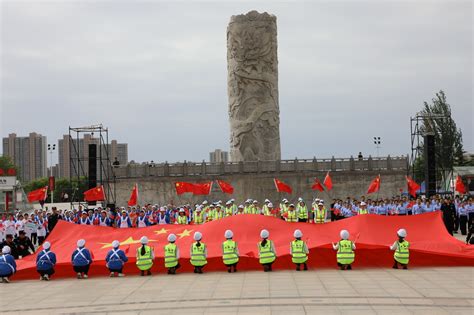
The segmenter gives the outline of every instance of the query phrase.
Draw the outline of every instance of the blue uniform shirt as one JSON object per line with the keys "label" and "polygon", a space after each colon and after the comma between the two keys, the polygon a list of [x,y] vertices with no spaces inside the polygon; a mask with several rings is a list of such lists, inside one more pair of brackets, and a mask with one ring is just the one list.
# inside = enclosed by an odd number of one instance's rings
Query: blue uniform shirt
{"label": "blue uniform shirt", "polygon": [[113,249],[108,252],[106,257],[105,259],[107,263],[107,267],[110,269],[122,269],[123,266],[128,260],[123,250],[117,249]]}
{"label": "blue uniform shirt", "polygon": [[0,277],[5,277],[13,275],[16,271],[16,264],[15,260],[13,256],[9,254],[4,254],[0,256]]}
{"label": "blue uniform shirt", "polygon": [[56,263],[56,257],[55,253],[54,253],[49,250],[44,250],[39,253],[38,254],[36,260],[37,270],[40,271],[45,271],[53,269],[53,268]]}
{"label": "blue uniform shirt", "polygon": [[73,266],[84,266],[88,265],[92,263],[92,259],[89,250],[84,247],[80,248],[77,248],[73,253],[71,257],[71,259]]}

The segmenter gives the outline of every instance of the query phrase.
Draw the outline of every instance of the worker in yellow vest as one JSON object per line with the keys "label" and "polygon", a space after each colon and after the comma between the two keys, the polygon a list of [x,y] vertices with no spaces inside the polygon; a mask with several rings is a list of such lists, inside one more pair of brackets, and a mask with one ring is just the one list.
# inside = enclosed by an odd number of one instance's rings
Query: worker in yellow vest
{"label": "worker in yellow vest", "polygon": [[297,212],[296,212],[294,204],[290,204],[286,213],[287,214],[286,221],[289,222],[297,222],[298,220],[297,216]]}
{"label": "worker in yellow vest", "polygon": [[306,205],[302,198],[300,197],[298,201],[297,209],[296,209],[298,216],[298,222],[307,222],[308,220],[308,210]]}
{"label": "worker in yellow vest", "polygon": [[362,201],[360,204],[358,211],[358,214],[368,214],[367,204],[366,203]]}
{"label": "worker in yellow vest", "polygon": [[236,215],[246,214],[245,213],[244,211],[245,209],[243,205],[239,205],[238,208]]}
{"label": "worker in yellow vest", "polygon": [[153,265],[153,262],[155,257],[153,248],[147,245],[148,243],[148,237],[144,236],[140,238],[140,242],[142,246],[138,248],[137,247],[136,258],[136,264],[141,273],[141,276],[147,275],[151,275],[151,269]]}
{"label": "worker in yellow vest", "polygon": [[280,215],[283,220],[285,219],[284,216],[288,210],[289,201],[285,198],[284,198],[280,204]]}
{"label": "worker in yellow vest", "polygon": [[213,220],[214,218],[215,209],[215,205],[214,204],[210,204],[206,213],[206,222],[209,222]]}
{"label": "worker in yellow vest", "polygon": [[405,240],[407,233],[405,229],[399,229],[397,232],[398,240],[394,242],[394,244],[389,248],[394,251],[395,251],[394,256],[394,263],[393,267],[394,269],[398,269],[399,264],[403,269],[408,269],[409,257],[409,242]]}
{"label": "worker in yellow vest", "polygon": [[264,272],[267,272],[272,271],[272,265],[276,259],[276,252],[274,246],[273,241],[272,241],[268,239],[269,235],[269,231],[264,229],[262,229],[260,235],[261,239],[263,240],[256,245],[258,245],[259,257],[259,263],[263,266],[264,270]]}
{"label": "worker in yellow vest", "polygon": [[188,224],[188,218],[187,218],[185,210],[182,208],[180,208],[179,212],[178,210],[178,215],[176,219],[175,224],[185,225]]}
{"label": "worker in yellow vest", "polygon": [[313,209],[314,223],[320,224],[325,223],[326,215],[327,215],[327,211],[325,207],[323,202],[319,201],[315,208]]}
{"label": "worker in yellow vest", "polygon": [[236,214],[238,209],[237,210],[237,205],[235,203],[235,198],[234,200],[233,198],[229,200],[231,203],[232,214],[234,215]]}
{"label": "worker in yellow vest", "polygon": [[202,238],[202,234],[199,232],[195,232],[194,234],[194,238],[195,242],[191,245],[190,254],[190,262],[194,267],[194,273],[198,273],[200,274],[204,273],[202,271],[203,267],[207,264],[207,248],[205,244],[201,242]]}
{"label": "worker in yellow vest", "polygon": [[301,264],[303,264],[303,268],[304,270],[308,270],[307,263],[309,251],[306,242],[302,241],[301,239],[303,235],[301,231],[298,229],[294,231],[294,235],[295,239],[290,244],[290,252],[292,256],[292,261],[296,266],[296,270],[298,271],[302,270],[300,268]]}
{"label": "worker in yellow vest", "polygon": [[223,254],[222,255],[223,261],[226,266],[229,273],[233,272],[237,272],[237,264],[239,260],[239,252],[237,244],[233,239],[233,232],[230,230],[226,230],[224,235],[226,239],[227,240],[223,242],[222,246],[222,250]]}
{"label": "worker in yellow vest", "polygon": [[272,216],[273,214],[272,215],[273,208],[273,204],[270,202],[265,205],[264,206],[262,209],[262,214],[266,216]]}
{"label": "worker in yellow vest", "polygon": [[261,210],[259,206],[258,207],[258,202],[257,200],[253,200],[252,210],[252,214],[261,214]]}
{"label": "worker in yellow vest", "polygon": [[232,206],[232,202],[230,200],[226,202],[226,206],[224,212],[224,216],[227,217],[232,216],[234,213]]}
{"label": "worker in yellow vest", "polygon": [[164,260],[165,266],[168,270],[168,274],[176,274],[176,270],[180,268],[179,260],[180,256],[179,249],[175,243],[175,242],[177,238],[175,234],[169,234],[167,239],[169,243],[164,247]]}
{"label": "worker in yellow vest", "polygon": [[268,213],[268,205],[270,202],[270,200],[269,199],[265,199],[264,203],[261,210],[262,210],[262,214]]}
{"label": "worker in yellow vest", "polygon": [[349,240],[350,233],[346,230],[341,230],[340,233],[341,240],[335,244],[333,242],[333,249],[337,251],[337,263],[341,270],[352,270],[351,264],[354,262],[355,256],[354,250],[356,249],[355,245],[356,244]]}
{"label": "worker in yellow vest", "polygon": [[202,210],[201,206],[197,206],[194,212],[193,213],[193,223],[196,224],[203,224],[205,221],[205,214]]}
{"label": "worker in yellow vest", "polygon": [[247,199],[244,203],[244,213],[246,214],[250,214],[251,212],[251,199]]}
{"label": "worker in yellow vest", "polygon": [[217,204],[215,208],[214,214],[214,218],[212,219],[215,221],[223,218],[224,216],[224,212],[222,210],[222,206],[219,204]]}

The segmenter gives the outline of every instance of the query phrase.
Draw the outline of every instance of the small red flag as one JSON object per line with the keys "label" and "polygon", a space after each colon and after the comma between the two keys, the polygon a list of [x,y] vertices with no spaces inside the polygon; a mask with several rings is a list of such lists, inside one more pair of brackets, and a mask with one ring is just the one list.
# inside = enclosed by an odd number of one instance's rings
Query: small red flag
{"label": "small red flag", "polygon": [[46,200],[47,196],[48,187],[46,185],[45,187],[32,191],[27,194],[28,202],[31,203],[35,201],[42,201]]}
{"label": "small red flag", "polygon": [[380,187],[380,175],[379,175],[371,182],[367,191],[367,194],[370,194],[379,191]]}
{"label": "small red flag", "polygon": [[324,189],[320,181],[316,178],[314,183],[311,188],[313,190],[317,190],[321,192],[325,191],[324,190]]}
{"label": "small red flag", "polygon": [[132,190],[131,195],[128,202],[128,206],[133,206],[137,205],[138,201],[138,186],[136,183],[134,187]]}
{"label": "small red flag", "polygon": [[406,176],[407,184],[408,188],[408,192],[411,196],[416,197],[416,192],[420,189],[420,185],[418,184],[413,180],[410,177]]}
{"label": "small red flag", "polygon": [[175,185],[176,192],[179,196],[180,195],[184,193],[193,192],[194,190],[194,186],[192,183],[186,182],[176,182]]}
{"label": "small red flag", "polygon": [[276,188],[276,190],[279,192],[286,192],[290,194],[292,193],[292,188],[290,186],[275,178],[274,177],[274,181]]}
{"label": "small red flag", "polygon": [[455,190],[461,194],[466,194],[466,188],[462,180],[461,176],[458,175],[456,179],[455,188]]}
{"label": "small red flag", "polygon": [[196,195],[209,195],[211,190],[212,184],[212,182],[205,182],[207,183],[203,183],[193,184],[193,194]]}
{"label": "small red flag", "polygon": [[229,194],[233,194],[234,190],[233,186],[230,184],[222,180],[217,180],[218,185],[222,192]]}
{"label": "small red flag", "polygon": [[105,194],[103,186],[101,184],[101,186],[90,189],[84,192],[84,200],[87,201],[91,202],[96,201],[103,201],[107,198],[105,198]]}
{"label": "small red flag", "polygon": [[325,187],[326,187],[328,191],[332,190],[333,186],[332,180],[328,171],[326,175],[323,183]]}

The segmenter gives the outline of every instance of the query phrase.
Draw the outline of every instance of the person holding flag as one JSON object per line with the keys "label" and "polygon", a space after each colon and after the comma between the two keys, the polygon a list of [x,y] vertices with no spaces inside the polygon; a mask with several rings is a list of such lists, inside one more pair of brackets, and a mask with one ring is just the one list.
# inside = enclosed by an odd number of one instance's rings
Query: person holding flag
{"label": "person holding flag", "polygon": [[293,235],[294,235],[295,240],[293,240],[290,244],[290,252],[292,256],[292,261],[296,266],[296,271],[301,271],[300,267],[302,263],[303,265],[303,270],[308,270],[307,263],[309,251],[306,242],[300,239],[304,236],[303,235],[302,232],[298,229],[296,230],[295,230]]}
{"label": "person holding flag", "polygon": [[313,210],[314,223],[318,224],[322,224],[325,223],[327,212],[326,207],[325,209],[324,204],[320,199],[316,206]]}
{"label": "person holding flag", "polygon": [[394,264],[392,268],[394,269],[398,269],[399,264],[402,268],[406,270],[408,265],[409,259],[409,242],[405,240],[407,233],[405,229],[399,229],[397,232],[398,240],[393,243],[390,247],[391,251],[395,251],[394,256]]}
{"label": "person holding flag", "polygon": [[298,199],[297,210],[298,218],[298,222],[307,222],[308,220],[308,210],[306,205],[303,199],[301,197]]}
{"label": "person holding flag", "polygon": [[341,270],[351,270],[352,268],[351,266],[354,261],[355,257],[355,253],[354,252],[356,248],[355,243],[349,240],[350,233],[346,230],[341,230],[340,233],[341,240],[337,243],[332,243],[333,249],[337,251],[337,263]]}
{"label": "person holding flag", "polygon": [[50,242],[46,241],[43,245],[43,250],[37,255],[36,260],[36,265],[37,271],[40,275],[40,280],[49,281],[51,276],[55,273],[54,268],[56,261],[56,256],[54,252],[52,252],[50,248],[51,246]]}
{"label": "person holding flag", "polygon": [[113,240],[112,245],[113,249],[108,252],[105,258],[107,268],[108,268],[110,273],[110,277],[115,277],[115,273],[119,277],[124,277],[123,270],[123,266],[128,260],[127,256],[126,256],[124,251],[120,249],[120,242],[117,240]]}
{"label": "person holding flag", "polygon": [[165,266],[168,270],[168,274],[176,274],[176,270],[180,268],[179,260],[180,256],[179,249],[175,243],[175,242],[177,238],[175,234],[169,234],[167,238],[167,239],[169,243],[164,247],[164,256],[165,254],[164,260]]}
{"label": "person holding flag", "polygon": [[233,239],[233,232],[230,230],[226,230],[224,234],[226,241],[223,242],[222,247],[222,256],[223,262],[226,266],[229,273],[233,272],[237,272],[237,266],[239,259],[239,252],[237,244]]}
{"label": "person holding flag", "polygon": [[272,265],[276,259],[276,253],[273,241],[269,240],[269,230],[263,229],[260,234],[262,241],[257,244],[258,248],[259,256],[259,262],[263,267],[265,272],[272,272]]}
{"label": "person holding flag", "polygon": [[190,262],[194,267],[194,273],[202,274],[203,272],[202,270],[207,263],[207,248],[205,244],[201,242],[202,238],[202,234],[199,232],[195,232],[194,234],[194,238],[195,242],[191,245],[190,254]]}
{"label": "person holding flag", "polygon": [[90,266],[93,260],[92,260],[90,251],[85,247],[86,242],[83,238],[77,241],[77,247],[74,251],[72,255],[71,262],[72,260],[73,269],[77,274],[77,279],[87,279]]}

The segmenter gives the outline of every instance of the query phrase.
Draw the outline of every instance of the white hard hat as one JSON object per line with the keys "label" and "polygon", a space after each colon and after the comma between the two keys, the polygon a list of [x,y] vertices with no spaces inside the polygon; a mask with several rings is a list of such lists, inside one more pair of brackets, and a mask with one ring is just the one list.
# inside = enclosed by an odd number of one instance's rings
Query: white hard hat
{"label": "white hard hat", "polygon": [[297,228],[294,232],[294,237],[297,238],[301,238],[303,235],[303,233],[298,229]]}
{"label": "white hard hat", "polygon": [[270,202],[270,204],[269,202],[267,206],[270,208],[273,208],[273,204]]}
{"label": "white hard hat", "polygon": [[80,247],[84,247],[86,243],[87,242],[83,239],[81,239],[77,241],[77,246]]}
{"label": "white hard hat", "polygon": [[5,254],[9,254],[11,250],[11,248],[7,245],[5,245],[2,249],[2,253]]}
{"label": "white hard hat", "polygon": [[321,201],[319,202],[324,203],[324,200],[322,199],[319,200]]}
{"label": "white hard hat", "polygon": [[290,204],[289,207],[295,207],[294,204]]}
{"label": "white hard hat", "polygon": [[226,230],[224,235],[225,237],[225,238],[229,239],[233,237],[233,232],[230,230]]}
{"label": "white hard hat", "polygon": [[244,206],[243,205],[239,205],[238,208],[240,209],[244,209]]}
{"label": "white hard hat", "polygon": [[175,242],[177,238],[175,234],[169,234],[167,240],[170,242]]}
{"label": "white hard hat", "polygon": [[180,208],[179,211],[179,213],[185,213],[185,210],[182,208]]}
{"label": "white hard hat", "polygon": [[263,202],[268,203],[271,201],[269,199],[264,199],[266,200]]}
{"label": "white hard hat", "polygon": [[120,246],[120,242],[118,240],[114,240],[112,243],[112,247],[114,248],[118,248]]}
{"label": "white hard hat", "polygon": [[198,207],[196,207],[195,211],[200,211],[198,212],[202,211],[202,209],[199,205]]}
{"label": "white hard hat", "polygon": [[195,232],[194,235],[194,240],[196,241],[200,241],[202,238],[202,234],[199,232]]}
{"label": "white hard hat", "polygon": [[232,202],[230,200],[226,202],[226,205],[230,205]]}
{"label": "white hard hat", "polygon": [[320,202],[319,201],[318,206],[321,205],[319,206],[324,206],[324,203]]}
{"label": "white hard hat", "polygon": [[234,202],[236,200],[232,198],[233,199],[228,200],[231,202]]}
{"label": "white hard hat", "polygon": [[303,199],[304,198],[300,197],[298,199],[299,202],[303,201]]}
{"label": "white hard hat", "polygon": [[350,235],[348,231],[346,230],[341,230],[340,232],[340,236],[343,240],[347,240],[348,239]]}
{"label": "white hard hat", "polygon": [[148,238],[146,236],[142,236],[140,240],[140,241],[142,245],[146,245],[148,242]]}
{"label": "white hard hat", "polygon": [[47,241],[43,243],[43,249],[47,250],[50,249],[51,245],[51,243]]}
{"label": "white hard hat", "polygon": [[365,206],[366,204],[366,203],[362,201],[360,204],[360,206]]}
{"label": "white hard hat", "polygon": [[160,207],[160,212],[166,211],[167,210],[163,207]]}
{"label": "white hard hat", "polygon": [[269,231],[265,229],[263,229],[262,231],[261,229],[260,237],[263,238],[268,238],[269,236]]}
{"label": "white hard hat", "polygon": [[253,200],[254,205],[255,204],[259,202],[257,200]]}
{"label": "white hard hat", "polygon": [[405,229],[400,229],[397,231],[397,235],[403,238],[405,238],[407,235],[407,233]]}
{"label": "white hard hat", "polygon": [[202,203],[203,205],[207,205],[208,203],[207,199],[206,201],[205,199]]}
{"label": "white hard hat", "polygon": [[289,201],[285,198],[283,199],[282,200],[283,204],[284,203]]}

